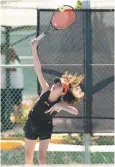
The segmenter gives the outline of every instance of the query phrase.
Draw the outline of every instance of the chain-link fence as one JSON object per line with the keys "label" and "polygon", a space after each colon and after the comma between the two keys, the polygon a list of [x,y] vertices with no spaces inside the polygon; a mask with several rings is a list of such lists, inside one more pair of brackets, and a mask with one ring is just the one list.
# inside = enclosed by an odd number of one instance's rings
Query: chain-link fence
{"label": "chain-link fence", "polygon": [[[62,152],[60,147],[60,152],[55,151],[47,153],[47,162],[55,164],[56,163],[60,164],[67,163],[84,163],[84,150],[82,146],[84,144],[82,138],[85,131],[86,133],[86,125],[91,125],[91,140],[90,138],[91,152],[90,156],[91,163],[114,163],[114,154],[112,148],[114,144],[114,136],[94,136],[94,133],[109,133],[114,131],[113,120],[113,71],[114,67],[113,60],[113,50],[114,14],[113,10],[92,10],[79,10],[77,13],[78,18],[73,26],[68,30],[55,32],[46,36],[40,43],[38,48],[44,76],[51,86],[54,76],[61,76],[66,71],[73,73],[84,74],[85,76],[84,90],[87,94],[87,78],[91,76],[90,89],[88,86],[88,91],[91,90],[91,95],[87,97],[81,103],[76,106],[81,113],[76,117],[72,115],[62,112],[54,118],[54,123],[55,125],[54,132],[59,133],[66,133],[70,134],[62,138],[62,143],[67,144],[71,144],[81,146],[77,151],[72,152]],[[35,103],[38,96],[39,87],[32,60],[30,41],[39,33],[43,32],[49,23],[53,10],[42,10],[44,9],[38,11],[39,19],[39,28],[36,33],[36,25],[26,26],[10,26],[2,26],[1,60],[2,67],[1,80],[1,122],[2,138],[9,137],[16,140],[24,138],[22,129],[29,111]],[[2,150],[2,164],[24,164],[24,148],[20,147],[18,150]],[[89,46],[86,43],[87,33],[90,34],[93,29],[92,38],[92,42],[90,41],[92,49],[92,56],[90,62],[87,67],[87,62],[89,58],[86,52]],[[91,29],[87,29],[86,24],[84,20],[88,12],[88,17],[91,17]],[[86,71],[90,68],[91,73],[87,76]],[[37,163],[37,153],[35,153],[35,163]],[[92,109],[87,115],[86,113],[88,109]],[[79,133],[79,135],[72,135],[72,133]],[[87,108],[87,104],[91,106],[92,108]],[[37,11],[36,13],[36,21],[37,19]],[[12,130],[9,132],[6,130]],[[105,149],[104,145],[107,146]]]}
{"label": "chain-link fence", "polygon": [[[58,150],[48,151],[47,156],[47,163],[50,164],[81,164],[85,163],[84,160],[84,149],[82,146],[82,137],[81,135],[75,136],[70,135],[63,137],[63,142],[66,148],[66,152],[65,150],[64,152],[62,147],[59,143],[58,146]],[[93,164],[113,164],[114,162],[114,137],[112,136],[93,136],[92,138],[91,136],[90,149],[90,163]],[[2,150],[1,162],[4,166],[5,164],[9,165],[20,164],[24,164],[24,149],[25,148],[21,147],[17,149],[13,149],[7,150],[9,149],[3,150]],[[37,164],[38,162],[38,154],[36,150],[35,152],[34,163]],[[72,150],[69,146],[74,146],[73,151]],[[71,149],[67,151],[67,147],[68,147]],[[51,146],[52,148],[52,144],[50,144]],[[76,152],[75,150],[76,148]]]}

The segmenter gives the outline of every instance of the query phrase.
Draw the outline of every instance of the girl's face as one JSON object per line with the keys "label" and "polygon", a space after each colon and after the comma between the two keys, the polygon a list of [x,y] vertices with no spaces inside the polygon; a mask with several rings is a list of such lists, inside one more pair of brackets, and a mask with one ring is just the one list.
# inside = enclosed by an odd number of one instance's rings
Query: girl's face
{"label": "girl's face", "polygon": [[63,88],[61,84],[60,83],[56,83],[54,84],[53,84],[51,88],[51,92],[53,92],[58,95],[60,96],[63,95]]}

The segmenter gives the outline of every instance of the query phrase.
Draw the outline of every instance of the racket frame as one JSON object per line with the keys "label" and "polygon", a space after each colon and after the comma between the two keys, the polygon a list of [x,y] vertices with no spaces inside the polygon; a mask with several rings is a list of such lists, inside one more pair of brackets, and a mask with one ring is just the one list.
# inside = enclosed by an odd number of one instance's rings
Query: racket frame
{"label": "racket frame", "polygon": [[[71,6],[67,5],[63,5],[63,7],[70,7],[74,12],[76,16],[76,17],[72,24],[65,28],[59,28],[61,29],[55,28],[52,24],[52,19],[56,11],[59,11],[59,8],[56,9],[53,13],[51,17],[50,22],[48,26],[44,32],[36,38],[37,40],[38,41],[42,39],[46,34],[52,32],[56,30],[63,30],[72,26],[75,21],[77,17],[76,10]],[[51,25],[52,28],[54,28],[54,30],[47,31]]]}

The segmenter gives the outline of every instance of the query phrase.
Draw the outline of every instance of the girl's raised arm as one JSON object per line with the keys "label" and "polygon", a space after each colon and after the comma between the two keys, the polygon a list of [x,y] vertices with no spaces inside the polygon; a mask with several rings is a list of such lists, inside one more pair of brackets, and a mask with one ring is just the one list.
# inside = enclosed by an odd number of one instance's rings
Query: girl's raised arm
{"label": "girl's raised arm", "polygon": [[42,73],[41,65],[37,51],[38,41],[36,39],[36,38],[32,40],[31,43],[32,52],[34,65],[35,70],[40,84],[42,89],[42,93],[47,91],[49,89],[49,85],[48,84],[45,80]]}

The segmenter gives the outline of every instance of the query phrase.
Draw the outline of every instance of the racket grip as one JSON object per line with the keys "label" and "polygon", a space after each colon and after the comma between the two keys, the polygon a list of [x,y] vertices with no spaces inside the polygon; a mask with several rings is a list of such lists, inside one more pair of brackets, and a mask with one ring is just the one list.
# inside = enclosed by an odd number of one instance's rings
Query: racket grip
{"label": "racket grip", "polygon": [[43,33],[36,38],[38,40],[36,41],[40,41],[43,37],[44,39],[44,36],[47,34]]}

